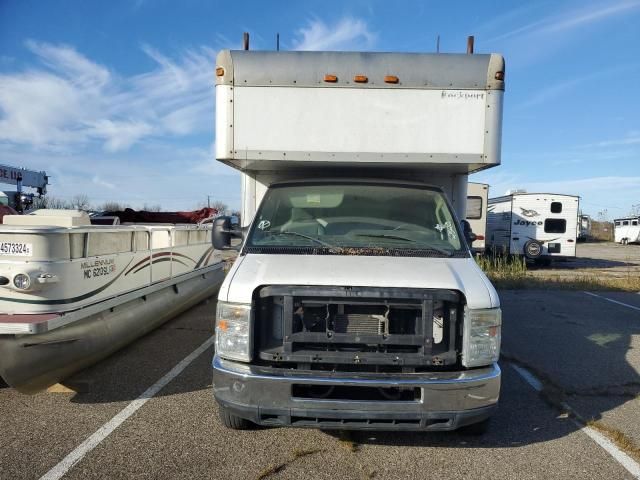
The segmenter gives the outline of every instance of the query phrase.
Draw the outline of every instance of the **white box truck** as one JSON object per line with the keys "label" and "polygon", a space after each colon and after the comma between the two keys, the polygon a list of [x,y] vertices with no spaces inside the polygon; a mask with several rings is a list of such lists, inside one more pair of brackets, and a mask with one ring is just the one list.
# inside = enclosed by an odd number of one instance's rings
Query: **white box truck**
{"label": "white box truck", "polygon": [[553,258],[575,257],[579,204],[579,196],[547,193],[531,193],[522,190],[489,200],[487,228],[487,251],[497,254],[523,256],[528,260],[541,264],[550,264]]}
{"label": "white box truck", "polygon": [[216,159],[240,170],[242,178],[242,228],[234,228],[226,216],[214,221],[214,247],[230,249],[231,237],[243,233],[242,247],[219,292],[216,327],[216,351],[213,361],[213,391],[224,425],[239,429],[258,425],[350,429],[451,430],[464,426],[482,432],[498,402],[500,383],[501,308],[496,291],[472,258],[467,242],[474,237],[464,222],[468,173],[499,165],[505,64],[501,55],[229,51],[218,54],[216,73]]}
{"label": "white box truck", "polygon": [[466,212],[465,217],[468,222],[475,237],[471,245],[472,252],[479,254],[484,253],[486,245],[487,216],[489,184],[469,182],[468,186]]}

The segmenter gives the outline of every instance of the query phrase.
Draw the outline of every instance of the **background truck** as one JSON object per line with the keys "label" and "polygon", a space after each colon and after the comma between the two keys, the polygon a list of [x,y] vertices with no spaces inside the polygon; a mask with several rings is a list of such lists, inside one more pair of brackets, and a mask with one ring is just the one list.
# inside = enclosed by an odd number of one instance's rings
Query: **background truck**
{"label": "background truck", "polygon": [[581,242],[585,242],[591,238],[591,231],[592,221],[590,216],[583,214],[579,211],[577,222],[577,236],[576,241]]}
{"label": "background truck", "polygon": [[[34,197],[37,193],[39,197],[46,194],[46,188],[48,184],[48,177],[45,171],[36,171],[5,165],[0,165],[0,184],[16,185],[16,191],[6,190],[0,192],[0,205],[8,206],[21,213],[32,206]],[[29,187],[35,189],[35,193],[24,192],[22,187]]]}
{"label": "background truck", "polygon": [[487,208],[489,185],[481,183],[474,183],[470,182],[468,186],[466,212],[465,217],[476,237],[471,244],[472,251],[477,254],[482,254],[485,250],[485,242],[487,223]]}
{"label": "background truck", "polygon": [[216,249],[230,248],[232,236],[244,236],[238,256],[219,292],[216,326],[216,351],[213,361],[213,391],[223,423],[232,429],[259,425],[349,429],[448,430],[468,426],[482,432],[497,404],[500,390],[499,356],[501,332],[501,309],[496,291],[472,258],[468,245],[474,236],[465,220],[468,173],[499,165],[505,64],[500,55],[223,51],[218,55],[216,73],[216,158],[242,172],[242,226],[234,229],[228,216],[214,220],[213,242]]}
{"label": "background truck", "polygon": [[489,200],[487,228],[487,250],[498,254],[523,256],[532,261],[543,264],[549,264],[553,258],[576,257],[576,238],[579,200],[577,196],[547,193],[528,193],[523,191],[516,192]]}

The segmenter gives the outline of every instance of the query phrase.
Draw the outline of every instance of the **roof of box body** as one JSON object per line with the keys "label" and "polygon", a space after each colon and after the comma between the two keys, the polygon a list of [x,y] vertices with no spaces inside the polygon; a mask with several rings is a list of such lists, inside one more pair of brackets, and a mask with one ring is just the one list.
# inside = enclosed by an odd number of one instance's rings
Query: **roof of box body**
{"label": "roof of box body", "polygon": [[[504,72],[504,58],[499,54],[433,54],[411,53],[335,52],[257,51],[238,51],[222,50],[217,57],[217,66],[224,68],[224,74],[216,77],[216,84],[240,86],[278,86],[364,88],[394,88],[504,90],[504,81],[496,79],[496,72]],[[353,83],[354,75],[365,75],[368,79],[367,83]],[[384,76],[398,76],[398,83],[385,83]],[[325,75],[337,76],[336,82],[324,82]]]}

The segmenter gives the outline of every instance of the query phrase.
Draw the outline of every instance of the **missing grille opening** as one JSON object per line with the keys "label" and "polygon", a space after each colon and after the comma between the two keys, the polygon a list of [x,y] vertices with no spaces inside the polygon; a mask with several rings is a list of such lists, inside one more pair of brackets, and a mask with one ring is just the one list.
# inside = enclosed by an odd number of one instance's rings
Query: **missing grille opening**
{"label": "missing grille opening", "polygon": [[292,397],[302,399],[319,400],[368,401],[401,402],[417,402],[421,400],[421,388],[409,388],[392,387],[382,388],[362,386],[333,386],[294,384],[292,386]]}

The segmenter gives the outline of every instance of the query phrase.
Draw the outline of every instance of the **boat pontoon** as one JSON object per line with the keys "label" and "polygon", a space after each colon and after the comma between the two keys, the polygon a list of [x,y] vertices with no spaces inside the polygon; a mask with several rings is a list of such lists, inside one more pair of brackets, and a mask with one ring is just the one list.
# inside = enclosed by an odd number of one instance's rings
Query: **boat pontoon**
{"label": "boat pontoon", "polygon": [[211,244],[211,224],[159,225],[92,225],[88,216],[80,211],[40,210],[28,215],[8,215],[0,227],[0,376],[11,386],[24,393],[36,392],[105,357],[216,292],[224,278],[223,261]]}

